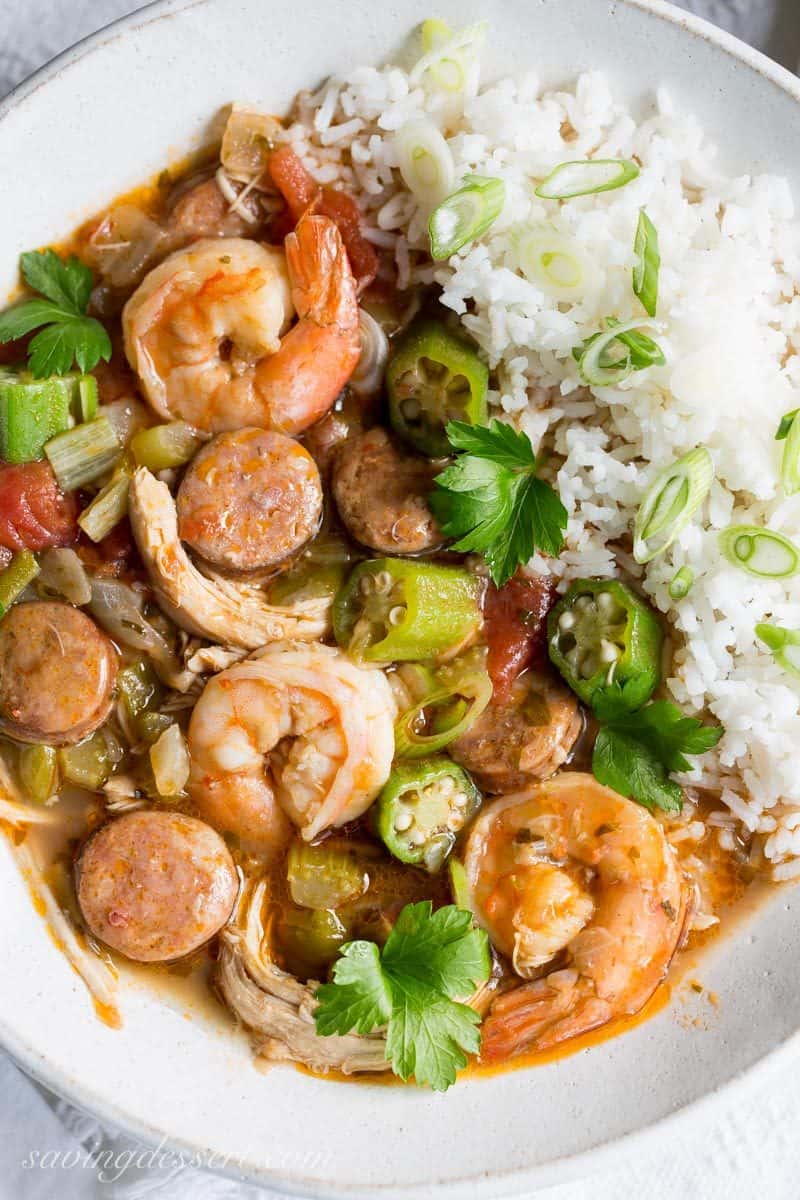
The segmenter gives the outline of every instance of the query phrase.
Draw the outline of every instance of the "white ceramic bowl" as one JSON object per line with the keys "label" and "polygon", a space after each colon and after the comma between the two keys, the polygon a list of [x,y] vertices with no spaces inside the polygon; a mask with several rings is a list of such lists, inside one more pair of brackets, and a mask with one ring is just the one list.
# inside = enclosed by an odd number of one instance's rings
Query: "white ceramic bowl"
{"label": "white ceramic bowl", "polygon": [[[473,1198],[529,1189],[586,1168],[587,1158],[719,1089],[790,1041],[798,1025],[798,908],[793,893],[781,891],[748,927],[722,943],[702,962],[701,978],[722,1000],[701,1031],[693,1027],[679,1003],[624,1036],[550,1066],[462,1082],[444,1097],[412,1088],[338,1085],[309,1078],[286,1066],[262,1075],[253,1068],[246,1041],[135,986],[123,994],[124,1029],[112,1032],[95,1018],[86,991],[46,934],[5,842],[0,845],[1,1040],[26,1069],[58,1092],[146,1140],[219,1156],[215,1164],[268,1185],[317,1196],[397,1195],[440,1185],[443,1193]],[[164,0],[69,51],[11,96],[0,110],[0,296],[13,286],[17,253],[65,235],[83,218],[204,140],[213,114],[233,99],[284,111],[296,90],[358,63],[380,61],[396,50],[413,25],[432,13],[430,0],[353,5],[344,0],[299,0],[277,7],[263,0]],[[585,68],[602,68],[638,108],[650,103],[652,86],[664,82],[680,105],[696,111],[720,143],[724,164],[736,172],[771,170],[790,174],[800,195],[800,88],[794,78],[726,35],[656,0],[437,0],[434,12],[458,26],[485,16],[491,24],[491,72],[511,72],[534,66],[547,84],[566,81]]]}

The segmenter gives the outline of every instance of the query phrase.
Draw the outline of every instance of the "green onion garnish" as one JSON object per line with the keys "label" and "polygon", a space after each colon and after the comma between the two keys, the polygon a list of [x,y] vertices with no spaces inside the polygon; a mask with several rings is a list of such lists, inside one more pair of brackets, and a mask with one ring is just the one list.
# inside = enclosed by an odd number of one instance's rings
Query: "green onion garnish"
{"label": "green onion garnish", "polygon": [[103,416],[62,433],[48,441],[44,449],[60,485],[64,491],[71,491],[101,477],[116,463],[122,447],[107,417]]}
{"label": "green onion garnish", "polygon": [[0,575],[0,615],[4,615],[26,588],[39,573],[40,568],[34,554],[28,550],[22,550],[14,555],[9,565]]}
{"label": "green onion garnish", "polygon": [[784,440],[788,437],[790,431],[800,410],[799,408],[786,413],[782,418],[775,436],[775,440],[779,441]]}
{"label": "green onion garnish", "polygon": [[395,135],[395,147],[400,173],[407,187],[421,203],[432,206],[437,204],[452,191],[455,179],[455,166],[451,151],[446,140],[436,125],[426,117],[407,122]]}
{"label": "green onion garnish", "polygon": [[626,159],[598,159],[566,162],[557,166],[534,191],[539,198],[564,200],[583,195],[600,193],[623,187],[639,175],[639,168],[634,161]]}
{"label": "green onion garnish", "polygon": [[537,285],[545,294],[559,301],[574,301],[582,296],[586,288],[592,265],[587,258],[581,245],[576,238],[558,232],[548,226],[537,226],[530,228],[520,228],[511,236],[518,266],[526,278]]}
{"label": "green onion garnish", "polygon": [[669,585],[668,589],[670,597],[674,600],[679,600],[685,598],[693,585],[695,577],[694,571],[689,566],[683,566],[677,571]]}
{"label": "green onion garnish", "polygon": [[762,578],[787,578],[793,576],[800,568],[800,549],[789,539],[774,531],[751,525],[735,525],[721,532],[719,538],[721,550],[729,562],[754,576]]}
{"label": "green onion garnish", "polygon": [[581,376],[589,386],[613,386],[621,382],[635,371],[654,365],[663,365],[665,361],[663,352],[657,343],[646,335],[640,332],[643,328],[654,327],[654,322],[647,320],[634,320],[621,325],[615,318],[607,318],[604,322],[605,329],[586,340],[581,348],[573,349],[573,356],[578,363]]}
{"label": "green onion garnish", "polygon": [[99,542],[127,515],[129,486],[132,473],[132,466],[129,455],[125,454],[114,470],[110,479],[81,514],[78,519],[78,524],[91,540]]}
{"label": "green onion garnish", "polygon": [[704,446],[697,446],[660,473],[648,490],[637,513],[634,528],[634,556],[637,562],[645,563],[664,552],[691,519],[708,494],[714,473],[712,458]]}
{"label": "green onion garnish", "polygon": [[[781,464],[781,485],[786,496],[790,496],[800,491],[800,421],[795,413],[788,426],[785,436],[781,439],[784,443]],[[778,433],[780,435],[783,424],[782,420]]]}
{"label": "green onion garnish", "polygon": [[643,208],[640,212],[635,239],[634,250],[636,261],[633,271],[633,290],[650,317],[655,317],[657,306],[660,259],[657,230]]}
{"label": "green onion garnish", "polygon": [[414,66],[410,74],[411,86],[418,86],[427,74],[442,91],[455,93],[463,90],[467,79],[467,69],[476,59],[486,37],[487,21],[482,21],[455,32],[444,21],[433,18],[422,23],[422,36],[423,56]]}
{"label": "green onion garnish", "polygon": [[468,175],[462,186],[435,208],[429,219],[428,227],[431,245],[431,255],[436,260],[446,259],[468,243],[474,241],[485,233],[502,211],[505,201],[505,184],[501,179]]}
{"label": "green onion garnish", "polygon": [[800,629],[791,630],[772,624],[760,623],[755,626],[755,634],[770,650],[776,663],[795,676],[800,677]]}

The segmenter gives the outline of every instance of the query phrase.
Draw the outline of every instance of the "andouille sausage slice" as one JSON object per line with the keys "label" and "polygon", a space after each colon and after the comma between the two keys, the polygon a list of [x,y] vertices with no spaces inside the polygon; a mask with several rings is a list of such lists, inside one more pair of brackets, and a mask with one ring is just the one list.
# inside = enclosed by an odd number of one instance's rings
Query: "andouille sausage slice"
{"label": "andouille sausage slice", "polygon": [[297,441],[280,433],[251,428],[219,434],[196,455],[183,478],[177,496],[179,535],[204,560],[221,570],[239,574],[260,571],[276,565],[293,556],[318,530],[322,512],[322,488],[318,468],[308,451]]}
{"label": "andouille sausage slice", "polygon": [[129,813],[105,824],[85,844],[76,864],[77,899],[87,926],[99,940],[132,960],[144,962],[168,961],[184,957],[204,944],[222,928],[232,913],[238,890],[238,878],[232,857],[220,835],[203,821],[180,813],[150,810]]}
{"label": "andouille sausage slice", "polygon": [[340,516],[351,535],[365,546],[384,554],[412,555],[435,549],[443,544],[444,539],[427,501],[437,469],[430,461],[417,454],[406,452],[383,428],[375,427],[365,433],[348,438],[339,451],[333,467],[332,488]]}
{"label": "andouille sausage slice", "polygon": [[0,729],[17,740],[57,745],[76,743],[86,737],[104,722],[111,708],[118,666],[117,654],[110,640],[83,611],[61,602],[42,600],[22,603],[12,607],[0,623]]}

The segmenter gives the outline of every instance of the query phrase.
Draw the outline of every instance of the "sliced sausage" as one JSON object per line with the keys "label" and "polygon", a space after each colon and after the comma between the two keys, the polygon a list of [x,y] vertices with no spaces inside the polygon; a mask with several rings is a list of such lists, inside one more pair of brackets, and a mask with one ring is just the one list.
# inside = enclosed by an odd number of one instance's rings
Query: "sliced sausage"
{"label": "sliced sausage", "polygon": [[167,224],[167,232],[181,244],[209,237],[236,237],[251,236],[254,225],[238,213],[234,212],[213,177],[194,183],[175,195]]}
{"label": "sliced sausage", "polygon": [[229,919],[237,896],[238,878],[232,858],[220,835],[202,821],[179,813],[150,810],[129,813],[102,826],[85,844],[76,865],[77,898],[87,926],[98,939],[130,959],[144,962],[169,961],[185,956],[206,943]]}
{"label": "sliced sausage", "polygon": [[549,777],[566,761],[584,725],[577,700],[573,693],[553,677],[530,670],[513,682],[506,698],[492,701],[470,729],[448,747],[451,758],[469,771],[481,789],[491,793],[508,793],[522,788],[532,781]]}
{"label": "sliced sausage", "polygon": [[58,601],[33,601],[15,605],[0,623],[0,729],[20,741],[61,745],[79,742],[101,725],[110,711],[118,664],[117,655],[111,642],[82,611]]}
{"label": "sliced sausage", "polygon": [[344,414],[337,411],[331,411],[304,434],[302,442],[315,461],[323,483],[327,486],[330,480],[335,460],[343,444],[354,432],[354,425]]}
{"label": "sliced sausage", "polygon": [[412,555],[435,549],[443,544],[443,537],[427,501],[437,469],[428,459],[406,451],[381,428],[376,427],[367,432],[347,439],[338,454],[333,469],[332,489],[341,518],[351,535],[369,548],[385,554]]}
{"label": "sliced sausage", "polygon": [[310,453],[295,440],[282,434],[252,428],[218,435],[197,454],[184,476],[177,495],[179,536],[200,556],[218,569],[239,574],[263,570],[279,564],[296,553],[318,530],[322,512],[322,488],[319,473]]}

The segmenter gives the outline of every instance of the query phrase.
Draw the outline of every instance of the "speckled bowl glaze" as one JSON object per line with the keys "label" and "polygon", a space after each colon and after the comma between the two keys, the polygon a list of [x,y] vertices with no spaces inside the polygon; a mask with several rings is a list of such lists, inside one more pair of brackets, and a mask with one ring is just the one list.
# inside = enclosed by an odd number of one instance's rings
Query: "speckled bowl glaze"
{"label": "speckled bowl glaze", "polygon": [[[523,1192],[583,1171],[618,1144],[737,1082],[739,1087],[775,1062],[797,1036],[800,914],[795,893],[783,890],[704,957],[696,971],[721,1000],[713,1011],[702,998],[673,1004],[620,1038],[540,1068],[463,1081],[443,1097],[412,1088],[325,1083],[283,1066],[261,1074],[252,1065],[246,1040],[134,982],[122,987],[123,1028],[116,1032],[97,1021],[86,991],[47,935],[5,841],[0,840],[0,941],[4,977],[0,993],[0,1040],[34,1076],[70,1099],[147,1141],[168,1144],[211,1165],[275,1188],[312,1196],[439,1194],[471,1198]],[[14,93],[0,110],[0,295],[12,288],[18,252],[60,238],[94,210],[209,138],[209,119],[234,98],[281,112],[298,89],[356,64],[381,61],[398,48],[412,27],[432,12],[429,0],[354,5],[344,0],[299,0],[279,8],[266,0],[163,0],[65,54]],[[666,83],[680,105],[696,111],[720,144],[722,161],[734,172],[773,170],[800,178],[800,86],[794,78],[730,37],[656,0],[436,0],[435,13],[457,25],[487,17],[491,28],[490,73],[535,68],[547,84],[569,81],[580,70],[600,67],[641,112],[647,110],[655,84]]]}

